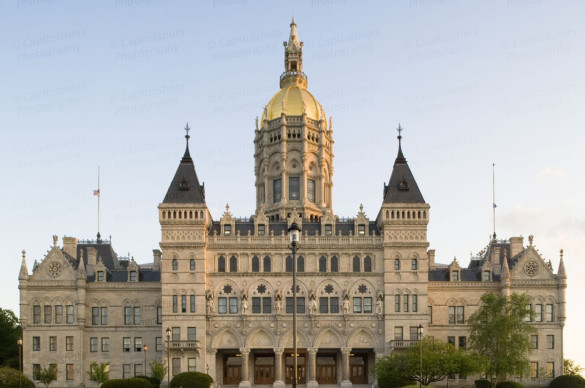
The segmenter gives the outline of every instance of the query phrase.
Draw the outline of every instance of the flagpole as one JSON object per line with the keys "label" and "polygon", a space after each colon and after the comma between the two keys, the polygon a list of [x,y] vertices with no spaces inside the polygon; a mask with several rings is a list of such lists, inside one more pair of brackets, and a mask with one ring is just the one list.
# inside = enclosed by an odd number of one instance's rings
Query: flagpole
{"label": "flagpole", "polygon": [[492,186],[493,206],[493,238],[495,241],[496,237],[496,212],[495,191],[495,163],[492,163]]}
{"label": "flagpole", "polygon": [[100,185],[100,167],[98,164],[98,202],[97,213],[98,211],[97,218],[97,227],[98,231],[97,235],[98,243],[99,243],[101,239],[100,230],[100,200],[101,196]]}

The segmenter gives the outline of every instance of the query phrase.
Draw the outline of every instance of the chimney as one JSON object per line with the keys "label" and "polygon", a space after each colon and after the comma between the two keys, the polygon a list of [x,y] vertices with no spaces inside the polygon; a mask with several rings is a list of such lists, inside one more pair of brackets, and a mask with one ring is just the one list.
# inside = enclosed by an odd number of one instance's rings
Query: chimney
{"label": "chimney", "polygon": [[[95,267],[97,263],[97,251],[96,249],[92,247],[88,247],[87,250],[87,258],[86,273],[89,275],[93,275],[95,272]],[[82,257],[81,260],[83,259]]]}
{"label": "chimney", "polygon": [[510,244],[510,250],[511,248],[510,258],[513,258],[523,250],[523,237],[511,237],[509,238]]}
{"label": "chimney", "polygon": [[160,270],[161,266],[161,262],[162,252],[158,249],[153,249],[153,257],[154,259],[153,264],[153,268],[156,270]]}
{"label": "chimney", "polygon": [[491,253],[490,258],[492,262],[493,265],[499,265],[500,263],[500,255],[501,249],[500,247],[492,246],[491,249]]}
{"label": "chimney", "polygon": [[62,240],[63,246],[63,251],[67,254],[76,259],[77,257],[77,251],[78,239],[74,237],[70,237],[64,236]]}
{"label": "chimney", "polygon": [[434,268],[435,266],[435,250],[433,249],[429,250],[427,252],[429,264],[429,269]]}

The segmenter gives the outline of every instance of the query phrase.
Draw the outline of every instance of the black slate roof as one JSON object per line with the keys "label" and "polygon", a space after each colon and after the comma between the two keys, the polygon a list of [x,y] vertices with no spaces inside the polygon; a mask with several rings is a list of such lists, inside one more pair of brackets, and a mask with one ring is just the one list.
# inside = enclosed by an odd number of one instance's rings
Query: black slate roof
{"label": "black slate roof", "polygon": [[163,203],[205,203],[204,185],[200,185],[195,169],[194,164],[189,152],[188,141],[188,135],[187,138],[187,144],[185,152],[174,177],[164,198]]}
{"label": "black slate roof", "polygon": [[[425,203],[424,199],[413,175],[403,154],[401,147],[401,143],[399,142],[399,149],[397,157],[394,164],[392,173],[388,185],[384,184],[384,203]],[[399,141],[401,138],[399,135]]]}

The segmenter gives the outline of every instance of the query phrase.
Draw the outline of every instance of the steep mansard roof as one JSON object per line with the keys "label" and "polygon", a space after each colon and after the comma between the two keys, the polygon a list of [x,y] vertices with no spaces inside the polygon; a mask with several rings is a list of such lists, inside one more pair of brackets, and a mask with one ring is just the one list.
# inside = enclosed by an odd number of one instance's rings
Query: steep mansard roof
{"label": "steep mansard roof", "polygon": [[398,154],[395,161],[390,179],[389,184],[384,186],[384,203],[426,203],[413,175],[403,154],[401,147],[401,137],[399,134],[399,147]]}
{"label": "steep mansard roof", "polygon": [[[193,161],[190,155],[188,143],[189,135],[186,135],[187,143],[185,153],[178,167],[174,177],[164,198],[163,203],[180,203],[184,204],[191,203],[205,204],[205,199],[204,186],[200,184],[195,169]],[[189,127],[187,125],[186,129],[188,134]]]}

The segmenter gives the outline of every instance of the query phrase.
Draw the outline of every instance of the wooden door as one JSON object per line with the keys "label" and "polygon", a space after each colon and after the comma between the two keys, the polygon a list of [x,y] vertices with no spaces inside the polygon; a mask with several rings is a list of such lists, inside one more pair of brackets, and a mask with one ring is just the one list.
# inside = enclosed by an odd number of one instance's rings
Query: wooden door
{"label": "wooden door", "polygon": [[255,357],[254,370],[254,384],[273,384],[275,380],[275,365],[274,356],[265,356],[259,355]]}
{"label": "wooden door", "polygon": [[317,364],[316,379],[319,384],[337,384],[337,360],[335,354],[329,355],[317,355]]}
{"label": "wooden door", "polygon": [[226,356],[224,359],[224,368],[223,385],[238,385],[241,381],[242,374],[241,357],[231,356]]}
{"label": "wooden door", "polygon": [[350,381],[355,384],[368,384],[367,365],[367,355],[356,354],[352,357],[350,357]]}

